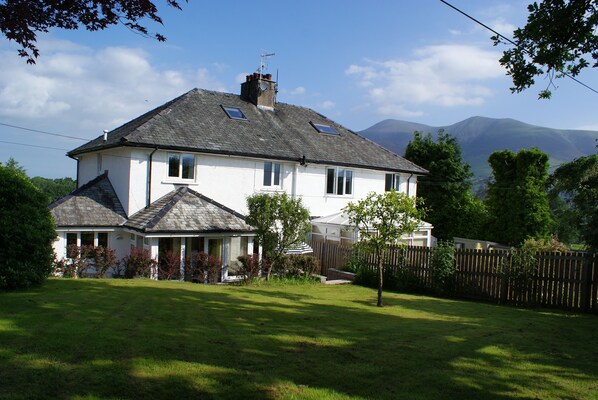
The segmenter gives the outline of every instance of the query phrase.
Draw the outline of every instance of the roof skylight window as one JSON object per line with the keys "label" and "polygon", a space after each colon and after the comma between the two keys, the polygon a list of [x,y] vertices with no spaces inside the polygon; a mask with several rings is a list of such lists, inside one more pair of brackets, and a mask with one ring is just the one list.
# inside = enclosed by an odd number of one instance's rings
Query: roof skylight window
{"label": "roof skylight window", "polygon": [[239,120],[247,120],[246,116],[244,114],[241,110],[240,108],[234,107],[222,106],[223,110],[225,111],[229,118]]}
{"label": "roof skylight window", "polygon": [[318,132],[333,135],[339,135],[339,133],[333,126],[322,124],[311,122],[310,122],[312,125]]}

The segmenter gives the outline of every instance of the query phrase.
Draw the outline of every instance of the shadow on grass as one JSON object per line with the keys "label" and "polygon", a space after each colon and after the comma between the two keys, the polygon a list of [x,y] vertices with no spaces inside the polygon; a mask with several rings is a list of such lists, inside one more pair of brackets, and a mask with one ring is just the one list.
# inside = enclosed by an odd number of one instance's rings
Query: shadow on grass
{"label": "shadow on grass", "polygon": [[538,312],[423,297],[385,294],[386,307],[378,310],[374,305],[374,291],[362,288],[300,287],[222,287],[145,281],[51,280],[42,288],[26,292],[0,293],[0,398],[247,398],[422,398],[483,398],[487,399],[582,398],[598,393],[597,346],[594,336],[598,322],[595,317]]}

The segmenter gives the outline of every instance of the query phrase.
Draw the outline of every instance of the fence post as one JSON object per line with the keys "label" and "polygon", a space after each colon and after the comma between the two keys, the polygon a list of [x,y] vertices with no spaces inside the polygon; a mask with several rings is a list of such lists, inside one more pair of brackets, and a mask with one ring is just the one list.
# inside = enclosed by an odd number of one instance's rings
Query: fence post
{"label": "fence post", "polygon": [[581,268],[581,285],[580,302],[581,312],[588,312],[590,309],[592,301],[592,284],[591,279],[593,275],[592,270],[594,266],[593,259],[593,254],[588,253],[584,258]]}

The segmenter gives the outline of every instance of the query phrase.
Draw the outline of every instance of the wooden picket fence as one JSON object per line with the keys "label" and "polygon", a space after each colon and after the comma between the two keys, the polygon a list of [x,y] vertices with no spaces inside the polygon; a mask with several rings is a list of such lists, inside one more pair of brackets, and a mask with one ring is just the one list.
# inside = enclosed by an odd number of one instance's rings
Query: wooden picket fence
{"label": "wooden picket fence", "polygon": [[[529,276],[524,282],[515,278],[514,258],[511,252],[499,251],[455,250],[455,271],[451,294],[455,297],[482,300],[502,304],[548,307],[580,312],[598,312],[598,255],[590,255],[580,252],[556,253],[535,253],[535,262]],[[434,291],[430,266],[434,248],[412,247],[388,247],[385,268],[393,273],[400,269],[407,270],[411,276],[416,278],[422,291]],[[342,269],[351,256],[352,248],[328,242],[312,241],[310,245],[321,264],[322,275],[326,275],[328,268]],[[373,257],[369,257],[367,261],[370,268],[376,269]]]}

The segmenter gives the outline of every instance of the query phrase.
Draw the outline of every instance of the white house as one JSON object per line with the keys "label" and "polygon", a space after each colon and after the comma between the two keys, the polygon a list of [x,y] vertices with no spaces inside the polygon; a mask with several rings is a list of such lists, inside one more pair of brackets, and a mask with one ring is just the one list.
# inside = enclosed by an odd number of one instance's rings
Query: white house
{"label": "white house", "polygon": [[131,247],[145,247],[156,257],[170,249],[183,255],[191,251],[205,251],[222,258],[226,266],[239,255],[254,251],[254,232],[243,220],[246,210],[246,197],[257,192],[285,192],[294,197],[300,197],[314,218],[335,215],[350,202],[364,197],[368,192],[383,192],[392,188],[415,197],[418,177],[427,171],[310,109],[276,102],[277,85],[269,75],[254,73],[241,86],[241,95],[195,89],[69,152],[68,156],[77,160],[77,190],[50,206],[56,220],[58,237],[54,247],[58,258],[66,257],[66,246],[88,244],[109,246],[116,249],[119,258],[127,254]]}

